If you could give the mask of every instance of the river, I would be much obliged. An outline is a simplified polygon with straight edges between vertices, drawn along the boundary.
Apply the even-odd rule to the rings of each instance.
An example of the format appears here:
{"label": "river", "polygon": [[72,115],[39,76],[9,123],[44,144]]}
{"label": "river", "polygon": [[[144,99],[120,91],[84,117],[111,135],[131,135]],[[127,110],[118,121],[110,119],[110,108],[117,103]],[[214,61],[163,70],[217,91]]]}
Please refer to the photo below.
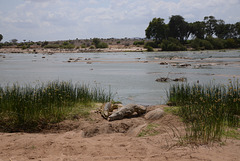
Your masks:
{"label": "river", "polygon": [[14,83],[25,84],[34,84],[40,82],[44,82],[56,80],[72,81],[74,83],[84,83],[93,86],[99,86],[105,88],[107,93],[110,89],[114,96],[114,100],[123,102],[123,104],[134,103],[149,105],[160,104],[166,103],[167,99],[167,92],[171,84],[180,82],[168,81],[170,82],[160,82],[154,81],[158,78],[167,77],[172,79],[185,77],[188,83],[195,83],[206,84],[212,82],[226,84],[231,79],[236,79],[240,78],[240,50],[228,50],[226,51],[196,51],[174,52],[132,52],[100,53],[68,53],[44,54],[0,53],[0,82],[1,86]]}

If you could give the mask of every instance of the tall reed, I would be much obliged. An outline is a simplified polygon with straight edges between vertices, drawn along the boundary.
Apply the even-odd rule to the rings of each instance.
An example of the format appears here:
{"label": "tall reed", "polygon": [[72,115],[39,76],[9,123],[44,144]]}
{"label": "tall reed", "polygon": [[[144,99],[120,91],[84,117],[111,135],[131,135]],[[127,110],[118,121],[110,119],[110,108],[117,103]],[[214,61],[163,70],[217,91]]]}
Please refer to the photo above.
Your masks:
{"label": "tall reed", "polygon": [[20,86],[18,84],[14,84],[11,86],[0,87],[0,130],[9,131],[30,130],[39,129],[44,126],[50,122],[54,123],[63,120],[72,110],[77,104],[80,109],[90,103],[95,102],[105,102],[110,100],[112,96],[110,91],[109,94],[99,87],[91,87],[87,85],[74,84],[70,82],[61,81],[53,81],[45,84],[43,83],[39,83],[34,87],[30,85]]}
{"label": "tall reed", "polygon": [[239,127],[240,123],[240,84],[238,80],[229,80],[229,83],[226,85],[222,85],[211,83],[207,85],[193,84],[194,85],[186,84],[181,84],[171,85],[168,96],[170,102],[174,102],[178,106],[180,106],[178,113],[183,119],[186,124],[186,135],[190,142],[191,141],[205,143],[216,140],[220,140],[222,138],[226,126],[235,127]]}

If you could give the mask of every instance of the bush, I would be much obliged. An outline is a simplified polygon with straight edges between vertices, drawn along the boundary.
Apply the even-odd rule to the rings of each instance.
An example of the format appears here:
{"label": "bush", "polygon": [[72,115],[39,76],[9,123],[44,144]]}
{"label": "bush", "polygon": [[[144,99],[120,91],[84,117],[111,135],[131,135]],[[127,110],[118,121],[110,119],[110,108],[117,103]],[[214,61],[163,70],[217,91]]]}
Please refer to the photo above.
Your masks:
{"label": "bush", "polygon": [[207,40],[204,40],[196,38],[196,39],[193,40],[190,45],[192,45],[190,46],[196,50],[204,50],[205,49],[210,50],[214,49],[213,45]]}
{"label": "bush", "polygon": [[41,47],[43,47],[47,45],[48,45],[49,42],[47,41],[43,42],[42,41]]}
{"label": "bush", "polygon": [[192,40],[190,44],[190,46],[196,50],[200,50],[200,42],[201,40],[197,38],[193,40]]}
{"label": "bush", "polygon": [[153,48],[158,48],[158,44],[152,41],[148,41],[150,42],[146,42],[144,46],[144,48],[147,48],[149,46]]}
{"label": "bush", "polygon": [[148,52],[150,52],[154,51],[153,48],[154,47],[148,46],[146,48]]}
{"label": "bush", "polygon": [[135,46],[140,45],[144,45],[144,41],[143,40],[141,41],[134,41],[133,45],[137,45]]}
{"label": "bush", "polygon": [[72,49],[75,48],[75,45],[72,44],[68,42],[64,42],[61,46],[60,44],[60,48],[68,49]]}
{"label": "bush", "polygon": [[60,46],[56,44],[47,44],[49,45],[45,45],[44,48],[59,48]]}
{"label": "bush", "polygon": [[163,40],[160,46],[161,46],[162,50],[165,51],[185,51],[186,49],[186,47],[182,45],[179,41],[180,40],[178,40],[174,38],[170,38],[167,40]]}
{"label": "bush", "polygon": [[99,38],[93,38],[93,43],[95,46],[95,47],[101,42]]}
{"label": "bush", "polygon": [[27,49],[27,48],[24,44],[21,48],[22,50]]}
{"label": "bush", "polygon": [[90,46],[90,49],[95,49],[95,47],[94,46]]}
{"label": "bush", "polygon": [[93,40],[93,44],[94,44],[96,48],[108,48],[108,44],[104,42],[100,42],[102,41],[98,38],[94,38]]}
{"label": "bush", "polygon": [[212,44],[214,49],[223,49],[224,47],[224,40],[222,39],[209,37],[205,40],[207,40]]}
{"label": "bush", "polygon": [[97,48],[108,48],[108,44],[103,42],[101,42],[97,44],[96,47]]}
{"label": "bush", "polygon": [[224,43],[225,48],[237,48],[238,47],[237,43],[234,39],[230,38],[226,40],[225,41],[225,45]]}
{"label": "bush", "polygon": [[86,46],[87,45],[83,44],[82,43],[81,48],[86,48]]}
{"label": "bush", "polygon": [[209,41],[205,40],[201,40],[200,43],[201,43],[200,46],[203,47],[205,48],[203,49],[211,50],[215,48],[213,46]]}

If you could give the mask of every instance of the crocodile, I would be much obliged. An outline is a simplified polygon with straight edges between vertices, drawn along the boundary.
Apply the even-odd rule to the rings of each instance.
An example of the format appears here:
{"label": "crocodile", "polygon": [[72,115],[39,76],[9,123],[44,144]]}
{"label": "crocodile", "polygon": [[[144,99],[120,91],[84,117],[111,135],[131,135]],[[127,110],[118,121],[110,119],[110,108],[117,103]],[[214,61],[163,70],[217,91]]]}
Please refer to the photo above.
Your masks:
{"label": "crocodile", "polygon": [[139,115],[141,115],[145,113],[146,113],[147,108],[145,106],[134,104],[128,104],[128,105],[121,107],[118,111],[114,112],[109,116],[108,115],[108,119],[107,117],[108,121],[110,121],[122,119],[125,117],[129,117],[133,115],[135,112]]}

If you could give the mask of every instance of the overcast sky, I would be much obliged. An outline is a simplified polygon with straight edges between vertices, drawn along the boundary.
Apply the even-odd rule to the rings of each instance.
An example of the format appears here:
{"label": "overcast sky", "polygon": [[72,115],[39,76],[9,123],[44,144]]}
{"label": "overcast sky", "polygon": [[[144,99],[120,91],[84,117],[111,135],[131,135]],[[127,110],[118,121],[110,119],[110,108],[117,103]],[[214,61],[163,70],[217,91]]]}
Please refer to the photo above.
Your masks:
{"label": "overcast sky", "polygon": [[165,23],[168,23],[170,15],[180,15],[184,17],[187,22],[191,22],[203,20],[204,16],[214,15],[216,19],[222,19],[227,23],[235,23],[240,21],[240,0],[0,0],[0,32],[4,37],[3,41],[8,41],[15,38],[20,42],[24,40],[39,41],[50,40],[60,40],[94,38],[94,37],[103,38],[145,37],[145,30],[151,20],[155,17],[165,18]]}

